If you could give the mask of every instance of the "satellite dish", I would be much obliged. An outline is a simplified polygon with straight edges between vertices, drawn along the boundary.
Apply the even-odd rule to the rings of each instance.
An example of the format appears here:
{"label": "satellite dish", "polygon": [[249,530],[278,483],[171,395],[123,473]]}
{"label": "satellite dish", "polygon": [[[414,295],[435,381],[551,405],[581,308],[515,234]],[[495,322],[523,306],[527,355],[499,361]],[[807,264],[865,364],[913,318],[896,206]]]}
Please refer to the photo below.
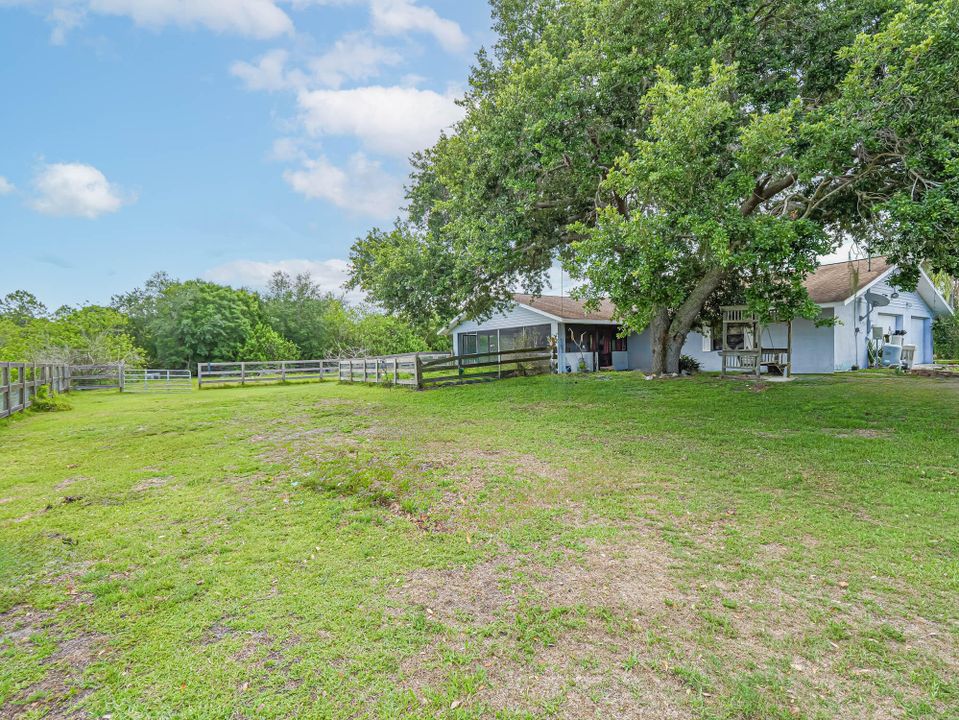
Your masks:
{"label": "satellite dish", "polygon": [[865,298],[867,302],[876,307],[882,307],[890,304],[890,300],[887,296],[872,292],[865,292]]}

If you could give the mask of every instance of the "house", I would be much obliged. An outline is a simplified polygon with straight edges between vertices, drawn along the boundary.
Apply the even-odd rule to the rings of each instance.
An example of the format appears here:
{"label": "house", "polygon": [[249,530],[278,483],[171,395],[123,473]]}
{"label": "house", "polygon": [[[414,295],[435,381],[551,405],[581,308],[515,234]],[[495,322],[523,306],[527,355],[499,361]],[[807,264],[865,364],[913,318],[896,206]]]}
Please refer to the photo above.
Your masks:
{"label": "house", "polygon": [[[926,273],[922,273],[916,291],[897,290],[889,282],[896,268],[881,257],[822,265],[804,281],[812,300],[819,305],[822,319],[836,319],[833,325],[820,326],[803,318],[792,322],[792,373],[825,373],[867,366],[867,342],[881,326],[886,334],[905,333],[905,343],[916,346],[915,364],[932,362],[932,324],[937,316],[953,313]],[[567,297],[516,294],[513,307],[480,322],[460,319],[446,330],[452,334],[455,354],[485,353],[533,345],[545,345],[549,336],[557,337],[559,372],[575,372],[580,369],[648,370],[653,365],[649,329],[620,338],[621,328],[614,319],[615,307],[606,300],[595,310],[587,313],[583,303]],[[720,333],[704,329],[689,334],[683,353],[697,359],[704,370],[719,371],[722,362]],[[763,347],[786,346],[787,324],[775,323],[763,327]]]}

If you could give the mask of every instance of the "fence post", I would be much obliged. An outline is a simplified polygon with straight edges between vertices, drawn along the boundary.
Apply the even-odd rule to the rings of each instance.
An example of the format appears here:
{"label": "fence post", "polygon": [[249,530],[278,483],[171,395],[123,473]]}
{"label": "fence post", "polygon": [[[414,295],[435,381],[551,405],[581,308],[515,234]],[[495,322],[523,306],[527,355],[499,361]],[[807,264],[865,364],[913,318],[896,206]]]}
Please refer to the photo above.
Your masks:
{"label": "fence post", "polygon": [[393,384],[394,386],[398,384],[398,370],[399,358],[393,358]]}
{"label": "fence post", "polygon": [[414,357],[414,378],[415,386],[418,390],[423,388],[422,366],[421,366],[422,362],[419,353],[416,353]]}
{"label": "fence post", "polygon": [[245,385],[245,362],[241,362],[240,364],[241,368],[241,386]]}
{"label": "fence post", "polygon": [[[281,360],[281,382],[286,383],[286,362]],[[321,369],[321,378],[322,376],[322,367]]]}
{"label": "fence post", "polygon": [[197,366],[198,374],[197,372],[198,385],[198,389],[202,389],[203,381],[203,368],[202,363],[198,363]]}

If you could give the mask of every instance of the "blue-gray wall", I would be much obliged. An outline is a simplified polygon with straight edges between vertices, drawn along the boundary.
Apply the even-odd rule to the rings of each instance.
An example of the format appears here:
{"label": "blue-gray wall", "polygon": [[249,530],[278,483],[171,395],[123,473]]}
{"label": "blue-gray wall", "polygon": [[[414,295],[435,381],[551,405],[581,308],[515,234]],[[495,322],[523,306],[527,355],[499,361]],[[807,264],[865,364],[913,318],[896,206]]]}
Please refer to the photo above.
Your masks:
{"label": "blue-gray wall", "polygon": [[[817,327],[813,322],[804,319],[793,322],[793,360],[795,373],[821,373],[833,371],[833,353],[834,333],[832,327]],[[719,352],[705,348],[703,334],[697,332],[690,332],[683,348],[683,353],[698,360],[705,371],[718,371],[722,368]],[[648,371],[652,366],[651,347],[648,328],[643,333],[630,335],[628,341],[630,368]],[[786,324],[774,324],[763,329],[762,344],[767,347],[786,347]],[[823,318],[832,317],[832,308],[823,308]]]}
{"label": "blue-gray wall", "polygon": [[873,326],[882,326],[893,330],[899,328],[906,330],[904,344],[916,345],[915,363],[927,363],[932,361],[932,319],[935,315],[918,292],[897,290],[885,279],[871,287],[869,291],[890,297],[890,303],[882,307],[875,307],[867,314],[867,305],[862,290],[855,299],[836,308],[836,316],[841,323],[836,328],[835,370],[849,370],[852,366],[865,367],[867,363],[867,344]]}

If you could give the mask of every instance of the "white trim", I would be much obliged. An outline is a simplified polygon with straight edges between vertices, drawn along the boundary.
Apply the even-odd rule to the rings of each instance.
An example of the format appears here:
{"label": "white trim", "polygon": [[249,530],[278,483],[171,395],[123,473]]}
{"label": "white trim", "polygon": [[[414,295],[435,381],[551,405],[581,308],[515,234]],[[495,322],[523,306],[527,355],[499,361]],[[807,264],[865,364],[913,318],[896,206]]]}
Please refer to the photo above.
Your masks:
{"label": "white trim", "polygon": [[564,318],[557,316],[525,303],[515,302],[514,304],[519,307],[528,309],[556,322],[566,322]]}
{"label": "white trim", "polygon": [[[946,314],[952,315],[954,312],[926,272],[920,267],[920,276],[917,284],[916,291],[935,315]],[[841,304],[846,305],[859,297],[880,282],[886,279],[899,266],[893,265],[886,271],[869,283],[858,290]],[[927,296],[931,290],[934,300],[930,303]],[[936,305],[941,303],[943,310],[939,310]],[[926,288],[924,293],[921,287],[925,284]],[[821,304],[822,308],[829,305]],[[837,307],[841,303],[836,303]]]}
{"label": "white trim", "polygon": [[[529,304],[513,301],[513,308],[524,308],[534,312],[554,322],[560,323],[571,324],[606,325],[613,326],[618,325],[617,321],[584,318],[584,319],[564,317],[558,316],[548,312]],[[465,314],[461,313],[454,321],[444,329],[443,334],[448,335],[454,333],[458,327],[462,324],[465,319]]]}
{"label": "white trim", "polygon": [[[942,314],[954,315],[954,312],[945,298],[925,271],[920,266],[920,282],[917,286],[917,291],[929,307],[933,313],[937,315]],[[920,287],[924,281],[933,294],[933,303],[929,303],[921,291]],[[941,303],[945,309],[944,313],[939,312],[936,307],[936,303]]]}

